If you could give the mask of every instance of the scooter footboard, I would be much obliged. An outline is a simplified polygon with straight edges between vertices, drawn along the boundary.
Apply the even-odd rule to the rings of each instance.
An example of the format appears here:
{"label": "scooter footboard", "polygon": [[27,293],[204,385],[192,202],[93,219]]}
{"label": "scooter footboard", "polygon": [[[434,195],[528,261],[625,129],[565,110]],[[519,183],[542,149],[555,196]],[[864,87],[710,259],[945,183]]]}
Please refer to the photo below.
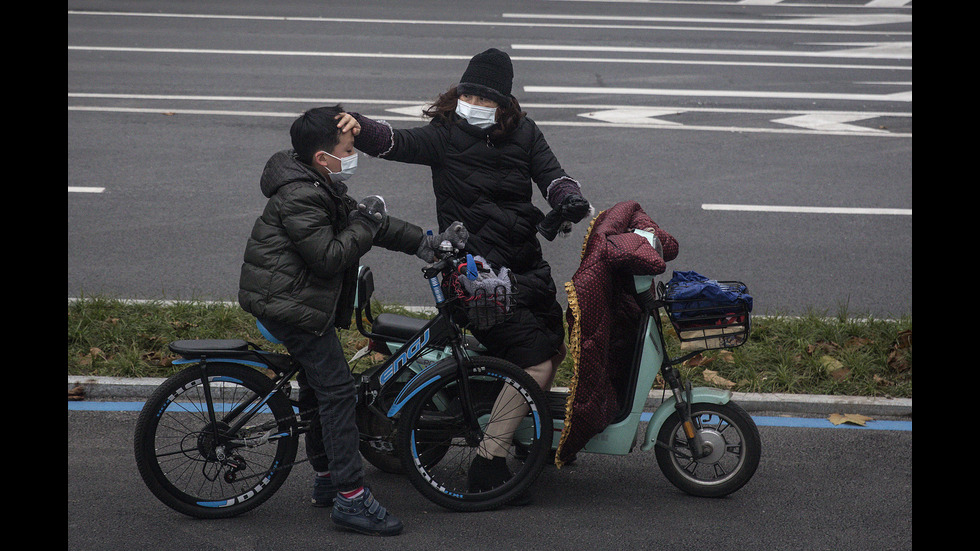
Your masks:
{"label": "scooter footboard", "polygon": [[[675,412],[676,399],[670,395],[654,412],[647,426],[644,441],[641,447],[642,451],[648,451],[655,446],[657,436],[662,426],[668,417]],[[705,387],[696,387],[692,389],[691,404],[700,403],[725,404],[732,399],[732,391]]]}

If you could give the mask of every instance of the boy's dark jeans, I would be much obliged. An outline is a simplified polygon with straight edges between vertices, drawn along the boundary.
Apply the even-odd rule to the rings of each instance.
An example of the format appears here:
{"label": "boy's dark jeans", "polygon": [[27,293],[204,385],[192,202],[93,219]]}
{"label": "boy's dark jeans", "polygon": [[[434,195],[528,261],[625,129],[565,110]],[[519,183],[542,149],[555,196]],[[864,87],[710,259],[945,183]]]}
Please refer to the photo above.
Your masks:
{"label": "boy's dark jeans", "polygon": [[267,319],[260,319],[261,323],[276,337],[282,341],[291,355],[303,368],[297,378],[300,387],[299,398],[301,411],[308,412],[319,405],[319,415],[304,413],[304,419],[310,420],[310,430],[306,435],[306,446],[311,465],[318,472],[329,470],[332,479],[340,491],[355,490],[363,484],[363,466],[359,450],[359,433],[355,419],[356,402],[354,380],[349,369],[340,341],[335,331],[319,336],[298,328]]}

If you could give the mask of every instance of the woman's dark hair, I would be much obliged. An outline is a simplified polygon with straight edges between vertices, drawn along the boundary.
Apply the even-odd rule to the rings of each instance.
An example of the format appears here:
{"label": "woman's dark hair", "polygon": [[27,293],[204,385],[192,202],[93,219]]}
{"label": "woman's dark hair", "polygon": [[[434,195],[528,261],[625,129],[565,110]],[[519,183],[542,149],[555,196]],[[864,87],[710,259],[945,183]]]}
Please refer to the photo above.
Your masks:
{"label": "woman's dark hair", "polygon": [[337,127],[336,116],[344,112],[342,106],[338,105],[313,108],[306,111],[297,119],[293,123],[290,129],[290,134],[292,146],[300,161],[307,164],[312,164],[313,155],[318,151],[332,151],[339,142],[339,135],[340,131]]}
{"label": "woman's dark hair", "polygon": [[[512,96],[507,106],[499,105],[497,109],[497,117],[498,123],[491,132],[491,137],[496,138],[507,135],[517,128],[526,113],[522,111],[517,99]],[[451,122],[456,117],[455,112],[459,95],[456,85],[452,85],[446,92],[441,94],[428,108],[423,111],[424,115],[438,121]]]}

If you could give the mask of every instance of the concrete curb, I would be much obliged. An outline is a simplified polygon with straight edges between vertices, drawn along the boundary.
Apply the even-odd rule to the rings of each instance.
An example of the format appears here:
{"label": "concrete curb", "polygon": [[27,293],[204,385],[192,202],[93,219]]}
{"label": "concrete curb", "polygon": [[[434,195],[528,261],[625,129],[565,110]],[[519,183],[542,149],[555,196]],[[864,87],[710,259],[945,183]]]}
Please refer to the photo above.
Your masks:
{"label": "concrete curb", "polygon": [[[860,414],[875,418],[906,418],[910,420],[912,416],[912,399],[814,395],[746,393],[734,393],[733,400],[750,413],[766,413],[774,415],[800,415],[821,416],[833,414]],[[86,400],[104,401],[109,400],[145,400],[154,389],[166,379],[159,378],[124,378],[102,377],[68,376],[68,390],[82,385]],[[662,391],[651,391],[647,401],[647,408],[651,409],[661,402]]]}

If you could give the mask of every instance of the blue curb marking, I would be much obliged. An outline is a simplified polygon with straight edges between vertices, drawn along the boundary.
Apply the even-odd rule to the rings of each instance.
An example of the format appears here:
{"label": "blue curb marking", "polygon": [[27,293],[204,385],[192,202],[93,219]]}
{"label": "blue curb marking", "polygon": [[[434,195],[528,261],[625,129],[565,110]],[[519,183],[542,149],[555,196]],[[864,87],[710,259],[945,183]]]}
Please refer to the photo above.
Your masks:
{"label": "blue curb marking", "polygon": [[877,420],[869,420],[865,426],[848,423],[836,425],[825,418],[772,417],[752,417],[758,426],[817,428],[830,428],[876,430],[912,431],[912,421]]}
{"label": "blue curb marking", "polygon": [[[912,431],[912,421],[870,420],[864,426],[846,423],[838,425],[831,423],[827,418],[778,417],[772,416],[751,416],[758,426],[809,428],[834,428],[876,430]],[[653,414],[649,412],[644,412],[641,416],[641,421],[649,421]]]}
{"label": "blue curb marking", "polygon": [[143,402],[99,402],[77,401],[68,401],[68,411],[140,411],[143,406]]}
{"label": "blue curb marking", "polygon": [[[864,426],[846,423],[835,425],[825,418],[778,417],[770,416],[752,416],[758,426],[777,427],[812,428],[827,428],[873,430],[912,431],[912,421],[873,420],[869,421]],[[144,402],[103,402],[81,401],[68,401],[68,411],[141,411]],[[644,412],[641,416],[641,421],[648,422],[653,414],[649,412]]]}

